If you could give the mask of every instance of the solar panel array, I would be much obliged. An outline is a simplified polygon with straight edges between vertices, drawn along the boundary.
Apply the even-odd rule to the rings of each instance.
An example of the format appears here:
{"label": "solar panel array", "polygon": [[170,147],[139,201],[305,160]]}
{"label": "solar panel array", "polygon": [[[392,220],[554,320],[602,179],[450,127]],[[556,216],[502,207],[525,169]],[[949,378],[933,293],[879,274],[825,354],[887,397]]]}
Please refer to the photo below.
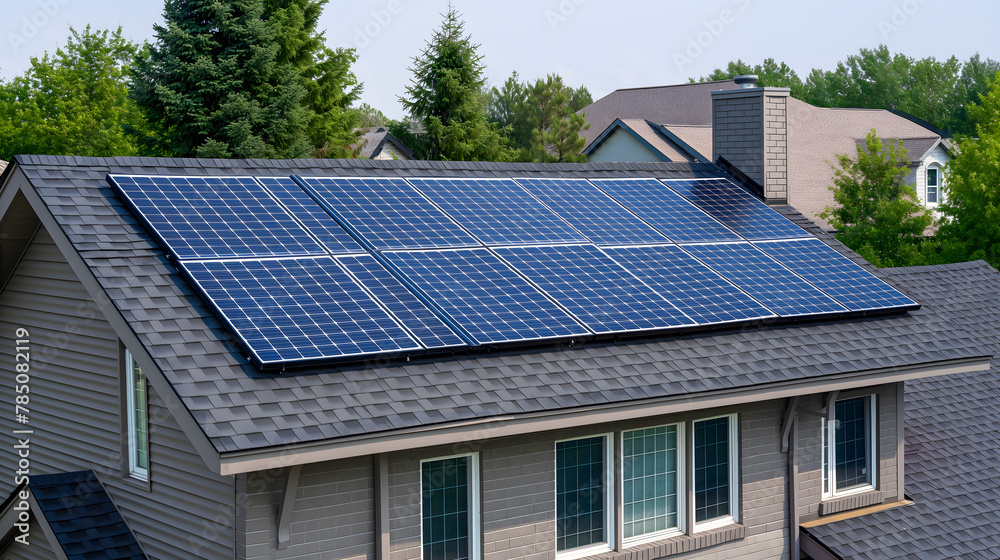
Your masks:
{"label": "solar panel array", "polygon": [[109,175],[109,179],[185,272],[257,364],[266,368],[387,355],[399,356],[502,344],[674,330],[795,317],[911,309],[917,304],[725,179],[694,180],[543,178],[161,177]]}

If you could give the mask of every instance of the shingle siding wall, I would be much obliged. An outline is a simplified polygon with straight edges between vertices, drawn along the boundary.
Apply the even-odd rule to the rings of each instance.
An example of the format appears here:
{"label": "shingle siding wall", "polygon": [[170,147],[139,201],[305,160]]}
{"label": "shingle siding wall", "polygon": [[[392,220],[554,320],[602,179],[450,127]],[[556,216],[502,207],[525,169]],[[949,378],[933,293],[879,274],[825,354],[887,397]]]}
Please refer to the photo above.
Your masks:
{"label": "shingle siding wall", "polygon": [[[797,460],[799,471],[798,491],[800,520],[805,521],[815,519],[819,516],[819,506],[822,500],[822,452],[821,419],[816,416],[799,413],[799,429]],[[877,490],[883,492],[886,500],[897,500],[897,480],[896,459],[897,455],[896,396],[895,384],[891,384],[867,389],[846,392],[839,394],[837,400],[876,393],[878,406],[878,437],[879,471],[877,475]],[[821,410],[823,404],[820,395],[800,400],[799,409]]]}
{"label": "shingle siding wall", "polygon": [[[211,475],[152,386],[149,393],[151,492],[124,482],[121,476],[121,442],[119,406],[119,343],[117,337],[48,234],[42,229],[29,248],[0,297],[0,361],[14,365],[14,330],[23,327],[29,331],[31,362],[29,425],[16,425],[11,414],[0,416],[0,430],[31,428],[31,475],[93,469],[98,475],[151,559],[192,557],[232,559],[233,479]],[[0,472],[14,473],[17,456],[13,453],[0,453]],[[0,492],[6,495],[12,490],[12,477],[0,477]],[[5,392],[5,407],[13,411],[13,391]],[[8,373],[8,384],[13,384],[12,373]]]}
{"label": "shingle siding wall", "polygon": [[237,477],[238,500],[243,506],[237,526],[238,560],[309,558],[329,560],[375,560],[374,478],[371,457],[360,457],[338,461],[305,465],[301,471],[289,526],[290,539],[287,548],[277,550],[278,517],[289,473],[287,468],[251,473]]}

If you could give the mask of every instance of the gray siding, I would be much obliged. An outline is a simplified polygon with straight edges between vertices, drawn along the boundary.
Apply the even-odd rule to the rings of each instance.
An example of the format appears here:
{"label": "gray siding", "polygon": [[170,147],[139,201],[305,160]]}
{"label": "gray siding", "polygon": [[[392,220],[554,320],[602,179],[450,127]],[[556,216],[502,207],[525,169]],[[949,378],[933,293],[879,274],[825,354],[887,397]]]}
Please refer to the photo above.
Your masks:
{"label": "gray siding", "polygon": [[[819,515],[819,506],[822,501],[822,450],[821,419],[817,416],[800,413],[798,417],[799,427],[797,462],[799,469],[798,492],[800,520],[805,521],[816,519]],[[876,482],[878,491],[884,492],[887,501],[897,500],[897,480],[896,459],[897,455],[896,396],[895,384],[890,384],[867,389],[855,390],[837,395],[839,399],[871,394],[876,394],[878,407],[878,439],[879,469]],[[800,400],[799,409],[821,410],[823,404],[820,395]]]}
{"label": "gray siding", "polygon": [[588,162],[658,162],[664,160],[628,132],[620,128],[613,132],[601,145],[588,156]]}
{"label": "gray siding", "polygon": [[286,548],[277,551],[278,517],[288,476],[288,468],[250,473],[238,476],[239,502],[245,505],[237,525],[237,558],[241,560],[287,559],[346,560],[375,560],[374,478],[372,457],[360,457],[304,466],[300,476],[289,527],[290,540]]}
{"label": "gray siding", "polygon": [[[29,329],[31,350],[30,417],[28,426],[16,425],[11,414],[0,415],[0,429],[7,431],[25,427],[35,430],[31,438],[31,473],[35,475],[90,469],[96,471],[150,558],[182,558],[194,555],[206,558],[232,559],[233,555],[233,479],[210,474],[153,387],[149,391],[151,484],[149,491],[123,480],[121,473],[121,444],[119,402],[119,340],[48,234],[43,229],[29,248],[0,298],[0,359],[6,364],[14,364],[14,331],[21,327]],[[14,472],[17,457],[12,453],[0,453],[0,472]],[[10,477],[1,477],[0,492],[8,493],[13,489]],[[13,391],[5,391],[5,408],[13,410]],[[5,368],[8,388],[14,384],[12,368]]]}
{"label": "gray siding", "polygon": [[57,558],[52,548],[37,519],[31,519],[27,546],[15,541],[10,544],[5,550],[0,551],[0,556],[5,560],[45,560]]}

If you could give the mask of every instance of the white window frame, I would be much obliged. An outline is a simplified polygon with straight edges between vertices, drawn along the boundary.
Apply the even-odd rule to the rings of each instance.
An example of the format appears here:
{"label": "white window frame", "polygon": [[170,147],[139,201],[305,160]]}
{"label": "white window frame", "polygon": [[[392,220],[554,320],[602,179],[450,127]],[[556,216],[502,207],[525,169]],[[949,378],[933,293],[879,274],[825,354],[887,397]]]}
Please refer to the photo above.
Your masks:
{"label": "white window frame", "polygon": [[[556,560],[573,560],[597,554],[614,550],[616,539],[616,519],[617,502],[615,494],[615,471],[616,464],[614,446],[615,438],[613,433],[599,433],[590,435],[562,439],[553,442],[553,451],[556,451],[559,443],[599,437],[604,439],[605,454],[604,461],[604,508],[606,533],[604,542],[563,551],[556,550]],[[553,494],[553,511],[557,512],[558,457],[554,457],[553,466],[554,481]],[[558,515],[556,517],[556,546],[558,546]]]}
{"label": "white window frame", "polygon": [[[940,165],[936,163],[928,164],[925,170],[925,204],[929,206],[936,206],[941,202],[942,180],[942,170]],[[937,185],[931,186],[929,180],[930,170],[936,171]],[[936,199],[933,203],[929,199],[929,190],[932,188],[936,189]]]}
{"label": "white window frame", "polygon": [[138,427],[137,409],[139,405],[136,399],[135,385],[136,381],[136,371],[138,365],[130,351],[125,349],[125,391],[127,427],[128,467],[128,476],[144,482],[149,482],[149,466],[150,444],[148,419],[149,415],[148,402],[148,383],[145,376],[143,376],[144,386],[142,407],[145,412],[146,424],[144,428],[146,448],[146,465],[140,465],[138,453]]}
{"label": "white window frame", "polygon": [[[722,418],[729,418],[729,495],[730,515],[696,523],[694,515],[691,520],[692,526],[691,533],[693,534],[719,528],[739,522],[740,517],[739,458],[739,430],[737,412],[709,417],[696,419],[690,423],[690,438],[692,451],[695,445],[694,432],[695,423]],[[695,473],[694,460],[695,453],[691,452],[688,467],[691,473]],[[691,487],[687,490],[693,502],[696,489],[693,475]]]}
{"label": "white window frame", "polygon": [[[623,539],[623,547],[627,548],[661,540],[685,534],[688,497],[689,490],[687,482],[687,435],[685,422],[672,423],[620,431],[619,441],[622,451],[619,455],[618,476],[622,484],[622,499],[624,499],[624,433],[649,429],[674,426],[676,430],[677,444],[677,526],[665,530]],[[624,536],[624,501],[621,505],[622,514],[619,529]]]}
{"label": "white window frame", "polygon": [[481,553],[480,492],[480,477],[479,456],[478,451],[460,454],[436,457],[421,460],[419,465],[420,487],[418,508],[420,520],[419,528],[420,542],[419,548],[420,552],[420,558],[424,559],[423,504],[423,490],[422,471],[424,463],[467,457],[468,461],[469,476],[468,481],[470,502],[469,511],[469,560],[481,560]]}
{"label": "white window frame", "polygon": [[836,487],[836,451],[835,432],[836,420],[835,415],[836,403],[831,403],[833,410],[829,413],[834,422],[827,422],[826,418],[821,419],[822,444],[827,456],[826,464],[820,467],[825,468],[824,475],[827,481],[827,486],[822,493],[822,499],[838,498],[872,491],[877,488],[879,460],[877,454],[878,447],[877,440],[877,394],[873,393],[840,399],[837,402],[859,398],[867,398],[866,409],[868,417],[868,461],[869,483],[854,486],[838,491]]}

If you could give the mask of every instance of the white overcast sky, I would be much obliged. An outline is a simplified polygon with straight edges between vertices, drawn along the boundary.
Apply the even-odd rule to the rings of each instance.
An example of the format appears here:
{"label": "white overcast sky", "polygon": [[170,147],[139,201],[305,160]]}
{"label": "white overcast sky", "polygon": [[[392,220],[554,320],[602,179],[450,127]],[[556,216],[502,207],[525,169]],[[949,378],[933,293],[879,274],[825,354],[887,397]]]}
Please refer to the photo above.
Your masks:
{"label": "white overcast sky", "polygon": [[[1000,59],[1000,3],[996,0],[698,0],[452,0],[466,21],[466,30],[480,47],[489,82],[500,84],[515,70],[526,80],[554,72],[561,74],[569,85],[586,85],[596,99],[620,88],[682,83],[738,58],[753,64],[769,57],[788,63],[804,79],[812,68],[831,69],[850,54],[885,43],[892,50],[915,58],[956,56],[962,61],[978,51],[984,58]],[[353,70],[365,86],[362,99],[397,119],[404,113],[397,100],[409,82],[411,61],[439,25],[448,0],[330,0],[320,22],[330,46],[357,47],[360,58]],[[152,40],[154,23],[162,20],[162,0],[4,0],[4,17],[0,19],[0,78],[7,80],[26,71],[31,56],[38,56],[64,43],[70,27],[122,28],[132,41]]]}

